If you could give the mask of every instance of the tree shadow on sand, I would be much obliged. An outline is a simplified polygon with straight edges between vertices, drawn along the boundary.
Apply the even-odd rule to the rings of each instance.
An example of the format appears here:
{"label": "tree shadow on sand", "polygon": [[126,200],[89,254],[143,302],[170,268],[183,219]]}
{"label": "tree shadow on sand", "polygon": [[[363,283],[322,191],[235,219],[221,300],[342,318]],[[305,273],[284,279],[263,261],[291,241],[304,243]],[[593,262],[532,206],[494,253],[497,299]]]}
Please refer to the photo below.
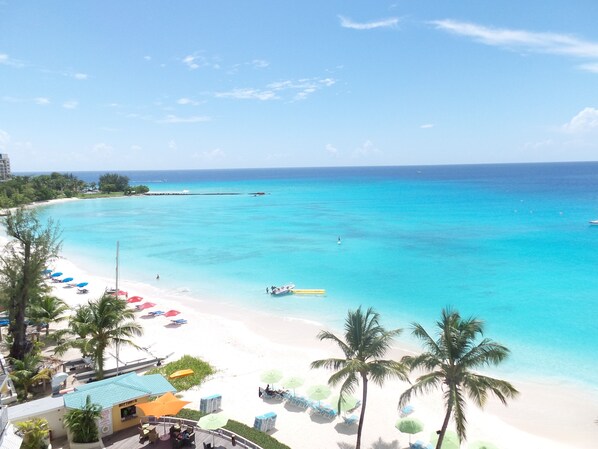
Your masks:
{"label": "tree shadow on sand", "polygon": [[[397,439],[390,442],[385,442],[380,438],[370,446],[364,449],[401,449],[400,445]],[[343,442],[339,442],[338,445],[339,449],[354,449],[356,445],[349,443]]]}
{"label": "tree shadow on sand", "polygon": [[348,425],[344,423],[343,423],[338,422],[334,427],[337,432],[341,434],[348,435],[356,435],[358,429],[357,425]]}

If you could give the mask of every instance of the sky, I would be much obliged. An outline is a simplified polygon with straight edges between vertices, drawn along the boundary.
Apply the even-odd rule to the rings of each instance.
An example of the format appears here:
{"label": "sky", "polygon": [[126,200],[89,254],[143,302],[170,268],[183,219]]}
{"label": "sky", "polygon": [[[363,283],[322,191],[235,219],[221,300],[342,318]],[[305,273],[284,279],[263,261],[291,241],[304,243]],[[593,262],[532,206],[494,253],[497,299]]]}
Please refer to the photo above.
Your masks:
{"label": "sky", "polygon": [[9,154],[13,171],[54,171],[406,165],[579,161],[598,160],[598,0],[397,0],[393,1],[313,0],[100,0],[0,0],[0,152]]}

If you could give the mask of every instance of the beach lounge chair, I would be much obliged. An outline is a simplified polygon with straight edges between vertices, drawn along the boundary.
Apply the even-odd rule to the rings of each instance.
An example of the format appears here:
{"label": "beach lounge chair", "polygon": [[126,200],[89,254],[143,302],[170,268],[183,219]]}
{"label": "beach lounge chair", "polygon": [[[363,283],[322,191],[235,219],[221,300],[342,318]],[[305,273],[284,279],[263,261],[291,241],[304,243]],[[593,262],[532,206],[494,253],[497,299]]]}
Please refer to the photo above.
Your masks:
{"label": "beach lounge chair", "polygon": [[400,413],[400,417],[405,417],[409,415],[415,411],[415,408],[411,405],[407,405],[401,409]]}
{"label": "beach lounge chair", "polygon": [[148,315],[152,316],[156,317],[154,316],[159,316],[164,314],[166,312],[159,310],[157,311],[153,311],[148,313]]}
{"label": "beach lounge chair", "polygon": [[178,325],[187,324],[187,320],[185,319],[177,319],[175,320],[171,320],[171,323]]}
{"label": "beach lounge chair", "polygon": [[344,424],[349,425],[349,426],[357,424],[359,419],[358,416],[354,415],[349,415],[351,416],[343,416],[343,420]]}

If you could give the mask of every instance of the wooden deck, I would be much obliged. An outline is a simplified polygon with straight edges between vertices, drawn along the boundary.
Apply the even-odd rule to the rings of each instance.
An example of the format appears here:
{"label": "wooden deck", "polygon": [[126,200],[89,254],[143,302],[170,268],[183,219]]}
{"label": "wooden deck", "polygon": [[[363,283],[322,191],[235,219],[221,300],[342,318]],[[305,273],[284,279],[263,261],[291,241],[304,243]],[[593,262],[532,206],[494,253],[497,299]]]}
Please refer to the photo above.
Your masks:
{"label": "wooden deck", "polygon": [[[146,440],[142,442],[139,441],[139,432],[136,426],[113,434],[102,439],[106,449],[173,449],[172,444],[168,437],[169,424],[165,426],[159,423],[156,428],[159,435],[163,436],[166,434],[165,440],[160,439],[153,444]],[[195,427],[195,446],[184,446],[180,449],[204,449],[203,443],[210,443],[214,449],[233,449],[231,441],[217,434],[213,434]],[[70,449],[67,439],[65,437],[52,440],[52,449]],[[244,446],[238,443],[234,449]]]}

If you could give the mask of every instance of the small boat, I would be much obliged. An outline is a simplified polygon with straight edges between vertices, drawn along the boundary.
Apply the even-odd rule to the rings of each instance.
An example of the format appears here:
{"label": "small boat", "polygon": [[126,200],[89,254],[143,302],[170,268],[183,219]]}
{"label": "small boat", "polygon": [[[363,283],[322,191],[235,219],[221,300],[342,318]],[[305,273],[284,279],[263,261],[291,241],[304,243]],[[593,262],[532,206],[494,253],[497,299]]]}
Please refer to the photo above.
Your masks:
{"label": "small boat", "polygon": [[598,225],[598,220],[593,220],[589,221],[589,224],[592,225]]}
{"label": "small boat", "polygon": [[179,370],[169,375],[169,377],[170,379],[174,379],[187,376],[192,374],[195,372],[191,369],[182,369],[184,370]]}
{"label": "small boat", "polygon": [[295,284],[291,283],[278,287],[274,286],[270,288],[270,294],[275,295],[283,295],[292,293],[293,289],[295,288]]}

